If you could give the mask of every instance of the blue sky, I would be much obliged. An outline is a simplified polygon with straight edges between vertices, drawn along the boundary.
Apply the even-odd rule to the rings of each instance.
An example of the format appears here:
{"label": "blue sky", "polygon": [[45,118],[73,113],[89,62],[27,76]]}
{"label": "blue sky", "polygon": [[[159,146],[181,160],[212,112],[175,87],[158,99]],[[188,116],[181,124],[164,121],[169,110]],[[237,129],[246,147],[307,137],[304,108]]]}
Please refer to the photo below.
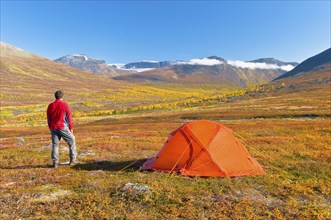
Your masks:
{"label": "blue sky", "polygon": [[85,54],[91,57],[105,60],[109,63],[126,63],[143,60],[187,60],[215,55],[231,60],[240,60],[247,61],[265,57],[271,57],[286,61],[295,61],[300,62],[330,47],[331,32],[330,15],[330,1],[13,1],[1,0],[1,41],[32,52],[50,59],[55,59],[65,55],[79,53]]}

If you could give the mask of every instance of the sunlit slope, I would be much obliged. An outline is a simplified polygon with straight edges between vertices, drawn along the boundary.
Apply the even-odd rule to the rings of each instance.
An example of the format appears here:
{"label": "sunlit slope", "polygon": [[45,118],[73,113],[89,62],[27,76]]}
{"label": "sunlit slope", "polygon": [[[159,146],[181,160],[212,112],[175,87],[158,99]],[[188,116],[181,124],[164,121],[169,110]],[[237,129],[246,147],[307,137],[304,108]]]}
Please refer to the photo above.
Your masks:
{"label": "sunlit slope", "polygon": [[272,82],[271,84],[285,84],[289,85],[284,90],[284,92],[299,92],[297,93],[308,91],[312,92],[313,91],[323,91],[322,95],[324,94],[325,96],[330,95],[331,91],[331,67],[327,68],[324,69],[324,70],[302,74],[297,75],[293,77],[285,78]]}
{"label": "sunlit slope", "polygon": [[125,83],[117,82],[110,79],[104,76],[97,76],[87,72],[77,70],[36,55],[1,42],[1,106],[25,104],[28,103],[39,103],[53,98],[53,94],[56,89],[62,89],[66,92],[68,96],[78,97],[80,94],[88,92],[92,94],[97,93],[102,90],[110,88],[122,88]]}

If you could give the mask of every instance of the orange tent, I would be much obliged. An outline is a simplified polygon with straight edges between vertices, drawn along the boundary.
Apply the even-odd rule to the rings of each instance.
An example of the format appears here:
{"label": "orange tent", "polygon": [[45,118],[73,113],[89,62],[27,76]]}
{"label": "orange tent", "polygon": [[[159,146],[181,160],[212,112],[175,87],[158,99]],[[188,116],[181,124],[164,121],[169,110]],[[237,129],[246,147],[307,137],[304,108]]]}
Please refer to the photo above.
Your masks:
{"label": "orange tent", "polygon": [[147,160],[142,166],[142,170],[154,170],[164,172],[179,172],[183,175],[192,176],[234,177],[235,176],[252,175],[265,174],[264,170],[256,160],[250,156],[245,146],[235,139],[232,130],[218,123],[206,120],[200,120],[184,124],[174,131],[173,131],[161,150],[156,156]]}

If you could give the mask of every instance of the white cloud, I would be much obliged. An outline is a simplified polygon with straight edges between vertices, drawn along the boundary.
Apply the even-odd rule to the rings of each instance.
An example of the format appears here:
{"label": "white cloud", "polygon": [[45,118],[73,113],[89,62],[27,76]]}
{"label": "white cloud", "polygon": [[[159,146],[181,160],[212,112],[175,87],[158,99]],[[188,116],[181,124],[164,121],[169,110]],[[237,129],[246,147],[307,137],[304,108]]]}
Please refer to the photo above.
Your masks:
{"label": "white cloud", "polygon": [[128,70],[132,70],[138,72],[142,72],[152,70],[156,68],[131,68]]}
{"label": "white cloud", "polygon": [[204,58],[202,59],[191,59],[190,61],[186,62],[179,62],[175,64],[180,64],[197,65],[205,65],[210,66],[223,64],[221,63],[224,63],[216,59],[212,59]]}
{"label": "white cloud", "polygon": [[125,64],[117,63],[113,63],[115,64],[106,64],[109,66],[114,66],[119,69],[122,69],[123,68]]}
{"label": "white cloud", "polygon": [[275,64],[259,63],[250,62],[238,61],[231,61],[229,60],[227,61],[230,65],[241,68],[258,69],[281,69],[285,71],[289,71],[293,69],[295,67],[291,65],[286,65],[280,66]]}

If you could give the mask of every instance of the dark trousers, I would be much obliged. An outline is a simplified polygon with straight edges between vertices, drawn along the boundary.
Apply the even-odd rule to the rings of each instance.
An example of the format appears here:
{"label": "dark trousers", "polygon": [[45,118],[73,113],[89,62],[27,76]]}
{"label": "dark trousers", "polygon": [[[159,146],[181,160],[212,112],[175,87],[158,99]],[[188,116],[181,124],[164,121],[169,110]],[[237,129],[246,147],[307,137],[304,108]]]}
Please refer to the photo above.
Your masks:
{"label": "dark trousers", "polygon": [[76,159],[77,154],[76,149],[76,144],[75,137],[71,131],[67,129],[61,129],[57,130],[51,130],[52,142],[52,151],[51,155],[53,162],[54,162],[58,163],[59,159],[59,146],[61,138],[63,138],[68,145],[69,147],[69,151],[70,161],[75,161]]}

